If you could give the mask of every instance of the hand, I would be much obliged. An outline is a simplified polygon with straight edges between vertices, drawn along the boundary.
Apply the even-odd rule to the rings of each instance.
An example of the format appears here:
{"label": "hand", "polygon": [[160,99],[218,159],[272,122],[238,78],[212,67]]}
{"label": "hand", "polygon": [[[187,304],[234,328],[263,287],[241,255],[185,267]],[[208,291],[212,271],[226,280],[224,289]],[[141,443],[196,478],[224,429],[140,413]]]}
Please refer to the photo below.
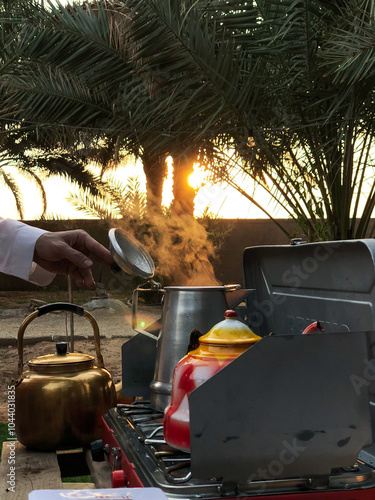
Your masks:
{"label": "hand", "polygon": [[69,230],[71,231],[53,232],[47,232],[40,236],[35,245],[33,261],[48,271],[61,274],[72,275],[78,286],[86,285],[89,288],[93,289],[95,285],[90,268],[92,267],[94,261],[103,264],[111,265],[114,260],[109,250],[104,247],[83,230]]}

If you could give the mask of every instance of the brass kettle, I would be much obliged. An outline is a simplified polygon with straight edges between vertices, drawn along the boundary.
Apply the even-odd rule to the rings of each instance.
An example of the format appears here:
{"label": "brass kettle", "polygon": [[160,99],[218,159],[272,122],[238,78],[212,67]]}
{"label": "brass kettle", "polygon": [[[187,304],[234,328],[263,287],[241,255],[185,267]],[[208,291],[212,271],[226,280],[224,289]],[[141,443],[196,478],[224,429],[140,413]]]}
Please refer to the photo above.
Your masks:
{"label": "brass kettle", "polygon": [[[101,416],[116,404],[115,385],[109,372],[105,369],[100,349],[100,340],[99,329],[95,318],[81,307],[68,303],[53,303],[41,307],[25,318],[19,329],[17,338],[18,358],[18,375],[15,385],[15,426],[17,438],[20,443],[32,449],[44,451],[88,446],[93,441],[101,436]],[[94,367],[94,357],[86,354],[76,353],[67,353],[67,343],[57,343],[57,353],[38,357],[28,362],[29,370],[23,373],[23,338],[26,327],[36,318],[56,310],[69,311],[84,317],[90,322],[93,328],[97,365]]]}

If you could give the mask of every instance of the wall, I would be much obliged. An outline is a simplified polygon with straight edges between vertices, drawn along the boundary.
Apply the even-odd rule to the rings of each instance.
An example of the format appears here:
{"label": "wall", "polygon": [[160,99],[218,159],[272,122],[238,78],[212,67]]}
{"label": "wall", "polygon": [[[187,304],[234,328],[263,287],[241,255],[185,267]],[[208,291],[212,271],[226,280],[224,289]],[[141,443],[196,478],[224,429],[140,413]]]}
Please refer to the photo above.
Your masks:
{"label": "wall", "polygon": [[[232,230],[227,234],[223,245],[219,253],[220,257],[220,261],[216,267],[215,272],[216,277],[224,284],[238,283],[243,285],[242,255],[245,248],[253,246],[274,245],[286,245],[290,244],[290,240],[284,233],[275,223],[268,219],[240,219],[224,221]],[[295,222],[291,220],[279,220],[282,224],[293,237],[298,237],[299,235]]]}
{"label": "wall", "polygon": [[[223,220],[219,222],[222,230],[227,230],[223,245],[218,250],[219,257],[218,262],[215,266],[215,275],[222,284],[238,283],[243,285],[242,268],[242,251],[248,246],[289,244],[289,238],[269,219],[251,219]],[[107,247],[109,243],[108,238],[108,227],[103,221],[89,220],[57,221],[30,221],[26,223],[51,231],[56,231],[81,228],[86,230],[93,237]],[[20,279],[0,273],[0,291],[37,290],[41,288]],[[96,281],[101,281],[108,289],[119,288],[123,286],[113,276],[109,269],[101,269],[101,266],[94,265],[93,274]],[[279,220],[282,224],[291,234],[299,236],[294,222],[290,220]],[[65,276],[57,276],[51,285],[67,290],[67,280]],[[132,281],[128,286],[132,287]]]}

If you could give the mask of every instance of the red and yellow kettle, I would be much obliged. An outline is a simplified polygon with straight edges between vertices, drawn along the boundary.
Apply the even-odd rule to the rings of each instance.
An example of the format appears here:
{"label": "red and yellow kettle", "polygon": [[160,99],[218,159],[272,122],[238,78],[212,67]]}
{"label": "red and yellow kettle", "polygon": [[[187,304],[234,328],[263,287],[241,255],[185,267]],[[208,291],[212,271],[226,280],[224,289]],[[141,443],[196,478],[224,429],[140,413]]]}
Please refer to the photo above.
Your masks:
{"label": "red and yellow kettle", "polygon": [[172,381],[171,403],[166,408],[164,414],[164,435],[166,442],[171,446],[186,451],[190,450],[190,422],[188,398],[190,393],[223,368],[255,343],[262,338],[252,332],[249,327],[237,319],[237,313],[233,310],[227,310],[224,315],[224,320],[213,326],[209,332],[199,338],[199,346],[181,359],[175,368]]}

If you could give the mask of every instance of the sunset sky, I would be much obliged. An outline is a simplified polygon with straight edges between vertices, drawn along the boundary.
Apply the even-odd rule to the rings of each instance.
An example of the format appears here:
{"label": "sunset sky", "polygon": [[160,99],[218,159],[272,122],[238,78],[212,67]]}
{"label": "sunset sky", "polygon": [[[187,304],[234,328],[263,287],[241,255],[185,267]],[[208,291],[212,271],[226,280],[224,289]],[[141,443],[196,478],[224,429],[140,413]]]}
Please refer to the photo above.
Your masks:
{"label": "sunset sky", "polygon": [[[266,218],[264,214],[248,200],[232,188],[216,184],[207,184],[198,190],[195,200],[195,215],[199,217],[208,206],[209,211],[221,218]],[[72,184],[56,177],[45,180],[44,184],[47,194],[47,213],[64,218],[87,218],[85,214],[74,209],[67,199],[69,192],[73,188]],[[22,189],[25,211],[25,220],[32,220],[39,217],[42,207],[37,189],[30,182],[26,182],[12,170],[9,170],[19,182]],[[0,217],[18,218],[14,200],[9,190],[1,185],[0,206]],[[145,186],[145,179],[141,167],[130,164],[117,170],[117,175],[125,184],[128,177],[138,177],[142,185]],[[272,206],[259,188],[255,192],[255,196],[258,202],[264,204],[273,216],[282,218],[287,216],[282,210]],[[170,175],[165,182],[163,200],[165,205],[169,204],[171,200],[172,180]],[[247,188],[249,193],[253,194],[254,187],[250,185],[241,184],[242,188]],[[202,181],[202,177],[198,172],[197,180],[198,184]]]}

